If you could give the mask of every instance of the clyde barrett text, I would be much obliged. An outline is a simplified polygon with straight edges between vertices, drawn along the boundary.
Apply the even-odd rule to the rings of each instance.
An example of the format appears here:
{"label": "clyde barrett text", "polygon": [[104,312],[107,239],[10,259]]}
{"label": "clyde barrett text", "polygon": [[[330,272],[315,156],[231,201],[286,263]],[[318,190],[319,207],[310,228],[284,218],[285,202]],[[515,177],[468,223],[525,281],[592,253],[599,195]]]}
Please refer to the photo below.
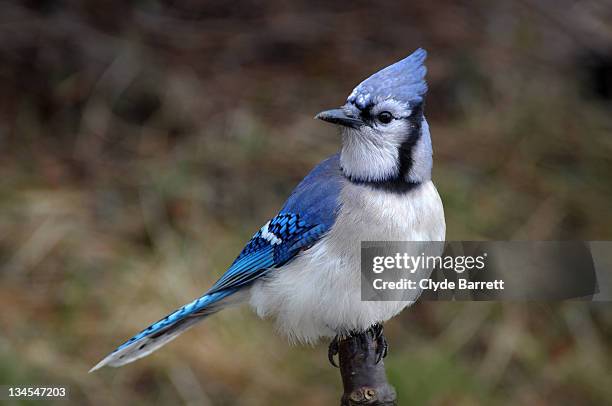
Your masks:
{"label": "clyde barrett text", "polygon": [[492,281],[471,281],[464,278],[459,278],[457,282],[448,280],[436,281],[429,279],[422,279],[418,281],[406,279],[402,279],[397,281],[385,281],[381,279],[375,279],[373,282],[374,289],[379,290],[416,290],[416,289],[437,291],[448,290],[504,290],[504,281],[499,279]]}
{"label": "clyde barrett text", "polygon": [[[411,255],[407,253],[396,253],[395,255],[375,256],[372,261],[372,273],[380,274],[387,270],[398,270],[407,272],[411,275],[420,270],[431,270],[435,269],[444,270],[452,270],[459,274],[471,270],[479,271],[484,269],[487,253],[477,256],[433,256],[422,253],[418,255]],[[418,278],[414,279],[406,278],[391,281],[380,278],[372,280],[374,290],[430,290],[434,291],[451,290],[504,290],[504,280],[482,281],[472,281],[466,278],[460,278],[456,281],[446,279],[441,281],[435,281],[428,278]]]}

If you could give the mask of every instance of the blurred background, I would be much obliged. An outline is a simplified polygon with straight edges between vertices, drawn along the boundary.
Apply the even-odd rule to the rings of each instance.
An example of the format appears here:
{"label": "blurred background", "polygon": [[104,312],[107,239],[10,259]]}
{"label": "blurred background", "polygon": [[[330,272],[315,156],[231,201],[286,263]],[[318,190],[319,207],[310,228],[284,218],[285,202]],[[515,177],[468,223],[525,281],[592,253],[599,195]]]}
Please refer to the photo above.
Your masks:
{"label": "blurred background", "polygon": [[[0,12],[0,384],[52,384],[69,386],[72,404],[337,405],[341,391],[339,372],[327,363],[327,342],[314,347],[292,347],[245,306],[221,312],[153,355],[126,367],[87,374],[89,368],[131,335],[200,294],[223,272],[253,233],[278,210],[293,187],[319,161],[338,150],[340,141],[335,128],[312,119],[320,110],[340,105],[358,81],[422,46],[429,50],[429,94],[426,108],[435,150],[434,179],[445,205],[449,240],[568,239],[603,240],[612,239],[612,2],[556,0],[501,2],[477,1],[379,2],[269,1],[75,1],[48,0],[1,3]],[[612,304],[579,303],[461,303],[423,302],[404,312],[385,327],[391,350],[385,362],[401,404],[456,405],[612,405]]]}

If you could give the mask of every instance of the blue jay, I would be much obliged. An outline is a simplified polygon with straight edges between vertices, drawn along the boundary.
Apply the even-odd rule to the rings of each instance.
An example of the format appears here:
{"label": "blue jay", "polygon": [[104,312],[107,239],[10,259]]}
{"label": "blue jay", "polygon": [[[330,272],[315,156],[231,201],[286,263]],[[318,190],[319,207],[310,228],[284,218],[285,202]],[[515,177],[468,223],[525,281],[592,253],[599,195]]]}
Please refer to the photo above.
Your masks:
{"label": "blue jay", "polygon": [[260,317],[275,317],[278,329],[293,342],[312,343],[323,337],[333,338],[329,354],[331,363],[337,351],[337,338],[372,329],[386,350],[381,324],[414,302],[418,296],[398,301],[361,301],[360,256],[360,241],[444,241],[445,223],[442,202],[431,180],[432,148],[428,124],[424,116],[424,98],[427,93],[425,60],[427,51],[419,49],[411,55],[377,72],[357,85],[341,108],[321,112],[315,118],[338,125],[342,134],[342,150],[320,163],[299,183],[278,214],[257,231],[222,277],[203,295],[148,327],[124,343],[95,366],[92,371],[107,365],[120,366],[150,354],[208,316],[231,304],[248,302]]}

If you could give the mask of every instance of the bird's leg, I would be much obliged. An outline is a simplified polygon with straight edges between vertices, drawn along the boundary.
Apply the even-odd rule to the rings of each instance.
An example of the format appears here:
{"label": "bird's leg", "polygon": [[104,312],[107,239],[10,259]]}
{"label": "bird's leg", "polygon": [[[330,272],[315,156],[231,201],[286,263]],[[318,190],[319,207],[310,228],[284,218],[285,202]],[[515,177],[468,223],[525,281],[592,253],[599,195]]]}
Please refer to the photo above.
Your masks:
{"label": "bird's leg", "polygon": [[339,352],[339,335],[336,335],[330,343],[328,349],[328,359],[329,361],[332,365],[333,366],[337,368],[339,367],[336,363],[334,358]]}
{"label": "bird's leg", "polygon": [[376,345],[376,365],[384,358],[385,358],[388,352],[388,343],[384,335],[383,324],[377,323],[371,327],[371,330],[375,339]]}
{"label": "bird's leg", "polygon": [[[384,358],[385,358],[388,352],[388,343],[384,335],[382,324],[376,323],[369,328],[364,334],[371,333],[376,345],[375,353],[376,355],[376,359],[375,363],[377,364]],[[360,334],[356,332],[351,332],[346,336],[336,335],[328,347],[328,361],[335,367],[339,367],[335,360],[335,356],[339,354],[339,349],[340,341],[344,339],[346,340],[351,339],[354,341]],[[351,344],[357,345],[356,342]]]}

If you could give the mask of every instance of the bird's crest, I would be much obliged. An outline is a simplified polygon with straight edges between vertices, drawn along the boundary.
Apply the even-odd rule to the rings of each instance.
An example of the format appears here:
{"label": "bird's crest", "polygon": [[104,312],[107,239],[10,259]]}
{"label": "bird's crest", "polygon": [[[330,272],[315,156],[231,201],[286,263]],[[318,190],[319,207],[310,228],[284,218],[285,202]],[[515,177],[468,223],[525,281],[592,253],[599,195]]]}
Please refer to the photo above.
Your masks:
{"label": "bird's crest", "polygon": [[363,81],[356,87],[348,97],[347,102],[353,104],[361,110],[366,109],[370,105],[374,104],[387,99],[393,99],[401,102],[410,103],[417,103],[422,101],[424,96],[427,91],[427,85],[425,81],[426,69],[424,62],[427,56],[427,52],[423,49],[419,48],[409,56],[379,71]]}

